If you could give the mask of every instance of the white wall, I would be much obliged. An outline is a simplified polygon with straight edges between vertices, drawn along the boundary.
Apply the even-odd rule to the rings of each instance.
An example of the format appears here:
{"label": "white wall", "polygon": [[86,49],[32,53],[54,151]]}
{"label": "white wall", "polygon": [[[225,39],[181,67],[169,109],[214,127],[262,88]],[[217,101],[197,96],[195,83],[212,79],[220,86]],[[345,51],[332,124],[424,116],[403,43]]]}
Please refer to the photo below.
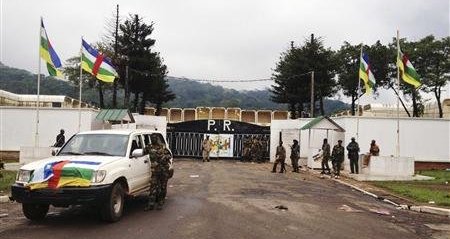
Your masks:
{"label": "white wall", "polygon": [[[416,161],[425,161],[442,160],[450,161],[450,120],[438,119],[400,118],[400,156],[409,157],[414,157]],[[382,118],[360,117],[359,122],[359,138],[358,142],[361,149],[361,153],[365,153],[369,151],[369,146],[372,139],[376,140],[380,148],[380,155],[385,156],[396,155],[397,136],[396,132],[397,126],[397,120],[394,118]],[[347,145],[351,137],[356,137],[357,119],[353,117],[332,118],[345,129],[345,145]]]}
{"label": "white wall", "polygon": [[290,163],[289,157],[290,155],[290,147],[294,138],[298,140],[300,137],[300,146],[301,148],[300,157],[307,157],[307,151],[303,150],[308,147],[307,136],[304,131],[300,133],[300,128],[302,127],[310,121],[310,119],[301,118],[303,119],[289,120],[273,120],[271,123],[271,134],[270,143],[271,141],[270,150],[270,160],[272,163],[275,159],[276,146],[277,147],[279,143],[279,136],[281,131],[283,144],[286,150],[287,156],[286,162]]}
{"label": "white wall", "polygon": [[135,117],[136,124],[136,128],[140,128],[147,129],[156,130],[160,131],[166,138],[167,122],[166,117],[164,116],[159,116],[143,115],[133,114],[134,119]]}
{"label": "white wall", "polygon": [[[14,107],[0,107],[0,150],[10,150],[19,151],[21,146],[34,146],[36,127],[36,108]],[[39,139],[39,145],[43,147],[53,145],[57,134],[59,134],[60,129],[65,129],[66,141],[74,134],[78,132],[78,109],[56,108],[40,108]],[[101,129],[102,125],[101,121],[94,120],[99,111],[91,109],[81,109],[81,131],[97,129]]]}
{"label": "white wall", "polygon": [[[407,157],[414,157],[415,161],[439,161],[450,162],[450,120],[446,119],[432,119],[402,118],[400,121],[400,156]],[[359,122],[359,131],[358,142],[361,149],[361,153],[365,153],[369,151],[369,146],[372,139],[376,140],[380,148],[380,156],[385,156],[396,155],[396,148],[397,136],[396,132],[397,120],[393,118],[360,117]],[[345,133],[329,131],[328,138],[331,146],[335,145],[339,139],[344,140],[343,145],[346,146],[350,141],[351,137],[357,138],[356,134],[357,128],[357,117],[344,116],[333,118],[333,120],[345,129]],[[273,162],[276,147],[278,143],[279,133],[283,130],[292,130],[299,129],[311,119],[297,119],[295,120],[273,120],[271,128],[271,139],[270,158]],[[323,139],[327,137],[325,130],[311,130],[310,147],[312,152],[308,151],[309,133],[307,129],[301,132],[301,157],[307,157],[317,151],[321,146]],[[348,164],[347,156],[344,165]]]}

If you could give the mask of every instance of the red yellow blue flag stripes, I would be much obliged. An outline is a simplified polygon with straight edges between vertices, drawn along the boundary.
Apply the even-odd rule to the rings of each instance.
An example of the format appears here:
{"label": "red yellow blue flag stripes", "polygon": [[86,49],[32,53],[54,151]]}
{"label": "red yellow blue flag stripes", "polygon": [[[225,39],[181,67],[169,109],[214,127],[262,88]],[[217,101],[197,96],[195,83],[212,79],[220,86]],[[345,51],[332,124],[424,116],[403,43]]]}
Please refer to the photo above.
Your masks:
{"label": "red yellow blue flag stripes", "polygon": [[365,92],[370,95],[373,91],[376,81],[374,76],[371,70],[371,67],[369,63],[369,59],[367,54],[366,53],[362,53],[361,55],[359,73],[359,78],[363,80],[365,87]]}
{"label": "red yellow blue flag stripes", "polygon": [[91,180],[94,172],[100,164],[100,162],[80,161],[73,161],[65,160],[63,161],[56,161],[48,163],[42,167],[38,168],[34,171],[30,180],[27,185],[31,190],[43,188],[49,188],[54,189],[64,187],[87,187],[91,185]]}
{"label": "red yellow blue flag stripes", "polygon": [[50,41],[46,32],[42,18],[41,19],[40,41],[40,56],[46,63],[49,74],[49,75],[54,76],[59,78],[63,78],[63,74],[61,72],[62,66],[61,62]]}
{"label": "red yellow blue flag stripes", "polygon": [[421,85],[420,78],[419,74],[416,71],[409,59],[407,55],[405,54],[399,49],[398,51],[397,64],[398,67],[400,72],[401,78],[407,83],[414,86],[416,88],[420,86]]}
{"label": "red yellow blue flag stripes", "polygon": [[83,39],[82,42],[82,69],[90,73],[100,80],[106,82],[113,82],[116,77],[117,77],[117,73],[112,64],[111,59],[104,55],[94,48]]}

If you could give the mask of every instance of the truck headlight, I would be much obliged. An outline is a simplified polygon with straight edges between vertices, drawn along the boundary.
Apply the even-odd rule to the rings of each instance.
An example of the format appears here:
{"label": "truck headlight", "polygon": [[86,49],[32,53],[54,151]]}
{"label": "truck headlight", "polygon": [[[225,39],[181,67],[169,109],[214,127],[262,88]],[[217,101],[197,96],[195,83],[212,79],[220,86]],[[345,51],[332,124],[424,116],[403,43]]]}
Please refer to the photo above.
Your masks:
{"label": "truck headlight", "polygon": [[106,175],[106,170],[97,170],[99,171],[94,171],[92,175],[91,182],[94,183],[99,183],[103,181],[105,179]]}
{"label": "truck headlight", "polygon": [[26,183],[27,183],[31,180],[31,176],[32,172],[31,170],[24,170],[20,169],[18,172],[16,179],[17,182]]}

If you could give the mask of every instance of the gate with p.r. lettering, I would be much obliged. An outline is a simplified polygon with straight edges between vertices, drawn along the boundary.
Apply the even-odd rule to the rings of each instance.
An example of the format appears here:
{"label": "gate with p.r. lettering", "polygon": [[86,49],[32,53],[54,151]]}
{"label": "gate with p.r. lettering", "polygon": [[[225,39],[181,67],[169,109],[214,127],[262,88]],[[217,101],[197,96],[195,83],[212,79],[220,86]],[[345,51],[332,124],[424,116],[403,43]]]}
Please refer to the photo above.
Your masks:
{"label": "gate with p.r. lettering", "polygon": [[175,157],[187,157],[200,158],[202,155],[202,141],[208,135],[213,143],[213,150],[209,157],[228,158],[233,158],[238,159],[242,158],[244,149],[244,142],[256,137],[261,142],[263,151],[262,156],[267,160],[269,156],[270,138],[270,126],[261,126],[254,124],[244,122],[228,120],[196,120],[177,123],[169,123],[167,126],[167,140],[172,152]]}

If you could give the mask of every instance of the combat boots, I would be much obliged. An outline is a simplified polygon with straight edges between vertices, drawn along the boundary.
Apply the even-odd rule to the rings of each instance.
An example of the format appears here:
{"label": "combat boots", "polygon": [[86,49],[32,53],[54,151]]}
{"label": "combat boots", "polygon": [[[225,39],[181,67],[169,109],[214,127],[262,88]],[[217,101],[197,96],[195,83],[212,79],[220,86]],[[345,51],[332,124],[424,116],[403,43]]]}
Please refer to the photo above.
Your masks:
{"label": "combat boots", "polygon": [[152,203],[148,203],[144,209],[144,211],[146,211],[153,210],[155,207],[156,206]]}

